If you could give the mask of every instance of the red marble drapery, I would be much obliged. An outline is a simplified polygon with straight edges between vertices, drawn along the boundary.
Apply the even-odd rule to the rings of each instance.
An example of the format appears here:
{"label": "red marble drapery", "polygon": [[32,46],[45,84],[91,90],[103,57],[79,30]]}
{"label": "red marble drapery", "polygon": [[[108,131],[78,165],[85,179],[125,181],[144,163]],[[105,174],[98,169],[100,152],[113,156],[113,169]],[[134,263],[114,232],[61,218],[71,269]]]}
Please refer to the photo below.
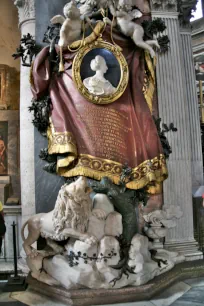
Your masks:
{"label": "red marble drapery", "polygon": [[[65,66],[65,71],[60,77],[56,74],[51,76],[49,67],[48,56],[49,48],[47,47],[42,50],[35,60],[32,72],[32,91],[35,98],[38,98],[48,90],[52,101],[53,107],[51,118],[52,124],[48,131],[49,147],[49,154],[66,154],[65,158],[58,161],[58,174],[62,176],[69,177],[79,175],[83,175],[97,179],[107,176],[111,177],[116,184],[119,181],[122,169],[122,165],[127,164],[133,169],[133,174],[132,181],[128,183],[128,187],[134,189],[138,189],[143,187],[152,182],[162,182],[167,176],[167,171],[164,157],[157,131],[143,93],[144,75],[144,52],[136,48],[132,41],[114,31],[114,39],[117,44],[121,46],[129,67],[130,74],[130,78],[128,86],[122,97],[112,104],[106,105],[95,105],[85,100],[78,91],[72,79],[72,64],[75,54],[68,52],[64,55],[66,61]],[[110,41],[110,34],[107,30],[103,36],[105,40]]]}

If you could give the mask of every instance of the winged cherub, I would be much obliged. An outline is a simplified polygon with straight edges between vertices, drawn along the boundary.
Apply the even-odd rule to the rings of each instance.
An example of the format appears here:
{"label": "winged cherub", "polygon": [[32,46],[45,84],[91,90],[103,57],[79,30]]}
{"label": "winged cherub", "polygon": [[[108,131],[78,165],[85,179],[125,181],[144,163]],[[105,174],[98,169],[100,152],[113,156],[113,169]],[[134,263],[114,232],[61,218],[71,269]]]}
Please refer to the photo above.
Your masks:
{"label": "winged cherub", "polygon": [[65,48],[80,38],[81,31],[82,27],[82,22],[80,18],[80,11],[77,6],[75,1],[73,0],[72,0],[64,6],[64,10],[63,10],[65,18],[61,15],[57,15],[52,18],[51,21],[52,24],[58,24],[56,23],[62,24],[62,26],[60,32],[60,39],[58,45],[61,47]]}
{"label": "winged cherub", "polygon": [[[137,24],[132,20],[142,17],[142,13],[137,9],[132,10],[131,1],[123,0],[119,0],[118,2],[117,9],[110,9],[111,13],[115,18],[116,16],[115,23],[112,25],[119,27],[121,32],[126,36],[131,37],[134,42],[136,46],[148,51],[153,59],[155,56],[155,51],[153,50],[153,46],[159,49],[160,47],[157,41],[158,40],[150,40],[144,41],[144,30],[142,26],[138,24]],[[109,18],[104,18],[104,21],[110,24],[112,23]]]}
{"label": "winged cherub", "polygon": [[81,18],[86,20],[93,17],[100,15],[102,9],[109,9],[113,10],[115,5],[115,2],[119,0],[76,0],[79,5],[80,5],[79,8],[81,14]]}

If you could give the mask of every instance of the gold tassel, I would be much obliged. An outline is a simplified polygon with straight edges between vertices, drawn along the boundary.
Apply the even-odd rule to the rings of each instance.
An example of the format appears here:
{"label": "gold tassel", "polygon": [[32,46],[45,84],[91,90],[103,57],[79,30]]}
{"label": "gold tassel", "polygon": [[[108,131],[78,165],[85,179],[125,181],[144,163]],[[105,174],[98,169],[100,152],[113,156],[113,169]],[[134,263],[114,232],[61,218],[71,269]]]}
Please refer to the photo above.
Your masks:
{"label": "gold tassel", "polygon": [[59,72],[64,72],[65,71],[64,67],[63,58],[63,49],[61,45],[60,47],[60,61],[59,68]]}

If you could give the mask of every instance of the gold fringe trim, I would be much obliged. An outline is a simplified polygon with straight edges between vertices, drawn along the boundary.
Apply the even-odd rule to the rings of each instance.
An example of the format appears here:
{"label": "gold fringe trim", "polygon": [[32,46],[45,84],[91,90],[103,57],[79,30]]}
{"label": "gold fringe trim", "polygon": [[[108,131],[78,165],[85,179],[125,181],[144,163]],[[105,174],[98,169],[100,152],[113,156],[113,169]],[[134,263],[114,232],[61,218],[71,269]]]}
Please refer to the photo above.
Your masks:
{"label": "gold fringe trim", "polygon": [[76,158],[78,154],[77,151],[77,147],[72,133],[68,132],[62,132],[60,133],[53,130],[54,129],[52,123],[51,124],[47,131],[48,145],[48,153],[51,154],[59,154],[70,153],[76,157],[74,158]]}
{"label": "gold fringe trim", "polygon": [[147,66],[148,72],[148,81],[144,92],[145,98],[149,107],[149,108],[152,114],[153,108],[153,101],[155,89],[156,79],[155,73],[156,63],[157,62],[156,57],[154,58],[153,63],[149,53],[150,52],[145,51],[145,61]]}
{"label": "gold fringe trim", "polygon": [[[122,164],[108,160],[95,157],[89,155],[81,154],[78,158],[77,163],[73,169],[63,168],[58,168],[58,175],[66,177],[71,177],[80,175],[90,177],[97,180],[101,180],[105,176],[111,178],[114,183],[117,184],[119,183],[122,172]],[[164,156],[160,154],[160,157],[156,157],[152,160],[148,160],[144,162],[133,170],[133,180],[127,184],[127,187],[131,189],[140,189],[144,187],[150,183],[160,183],[164,181],[168,177],[168,173],[166,165]]]}
{"label": "gold fringe trim", "polygon": [[148,193],[153,195],[158,194],[162,194],[163,192],[163,183],[157,183],[155,184],[153,185],[155,186],[149,186],[147,191]]}
{"label": "gold fringe trim", "polygon": [[[48,143],[48,150],[49,154],[67,154],[67,156],[57,161],[57,172],[60,176],[69,177],[78,176],[80,175],[92,178],[100,181],[104,176],[110,177],[115,184],[119,183],[123,168],[122,164],[109,160],[100,158],[85,154],[78,155],[76,143],[71,132],[56,132],[50,119],[50,126],[47,131]],[[166,161],[164,155],[160,154],[161,155],[150,160],[146,160],[137,167],[132,170],[132,182],[127,183],[127,187],[134,190],[142,188],[150,184],[149,192],[152,194],[158,193],[158,184],[160,184],[168,177],[168,173],[166,165]]]}
{"label": "gold fringe trim", "polygon": [[67,155],[67,157],[63,159],[59,159],[57,162],[57,172],[60,168],[67,167],[76,159],[76,156],[69,155],[68,157]]}

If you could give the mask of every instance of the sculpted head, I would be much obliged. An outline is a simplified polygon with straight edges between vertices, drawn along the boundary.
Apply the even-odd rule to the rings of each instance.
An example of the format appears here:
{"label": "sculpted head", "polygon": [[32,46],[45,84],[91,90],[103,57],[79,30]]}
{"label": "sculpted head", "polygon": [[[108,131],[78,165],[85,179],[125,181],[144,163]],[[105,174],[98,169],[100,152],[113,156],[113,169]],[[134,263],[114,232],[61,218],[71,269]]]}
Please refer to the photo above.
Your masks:
{"label": "sculpted head", "polygon": [[77,202],[78,201],[82,200],[85,198],[89,198],[89,195],[91,191],[90,187],[88,185],[86,177],[80,176],[76,181],[68,185],[66,185],[64,190],[65,192],[66,193],[73,196]]}
{"label": "sculpted head", "polygon": [[80,16],[80,11],[77,6],[75,1],[73,0],[72,0],[64,6],[64,10],[63,11],[66,18],[75,19],[79,18]]}
{"label": "sculpted head", "polygon": [[104,73],[105,74],[107,72],[108,68],[105,60],[102,56],[98,55],[91,61],[91,69],[94,71],[100,71]]}

